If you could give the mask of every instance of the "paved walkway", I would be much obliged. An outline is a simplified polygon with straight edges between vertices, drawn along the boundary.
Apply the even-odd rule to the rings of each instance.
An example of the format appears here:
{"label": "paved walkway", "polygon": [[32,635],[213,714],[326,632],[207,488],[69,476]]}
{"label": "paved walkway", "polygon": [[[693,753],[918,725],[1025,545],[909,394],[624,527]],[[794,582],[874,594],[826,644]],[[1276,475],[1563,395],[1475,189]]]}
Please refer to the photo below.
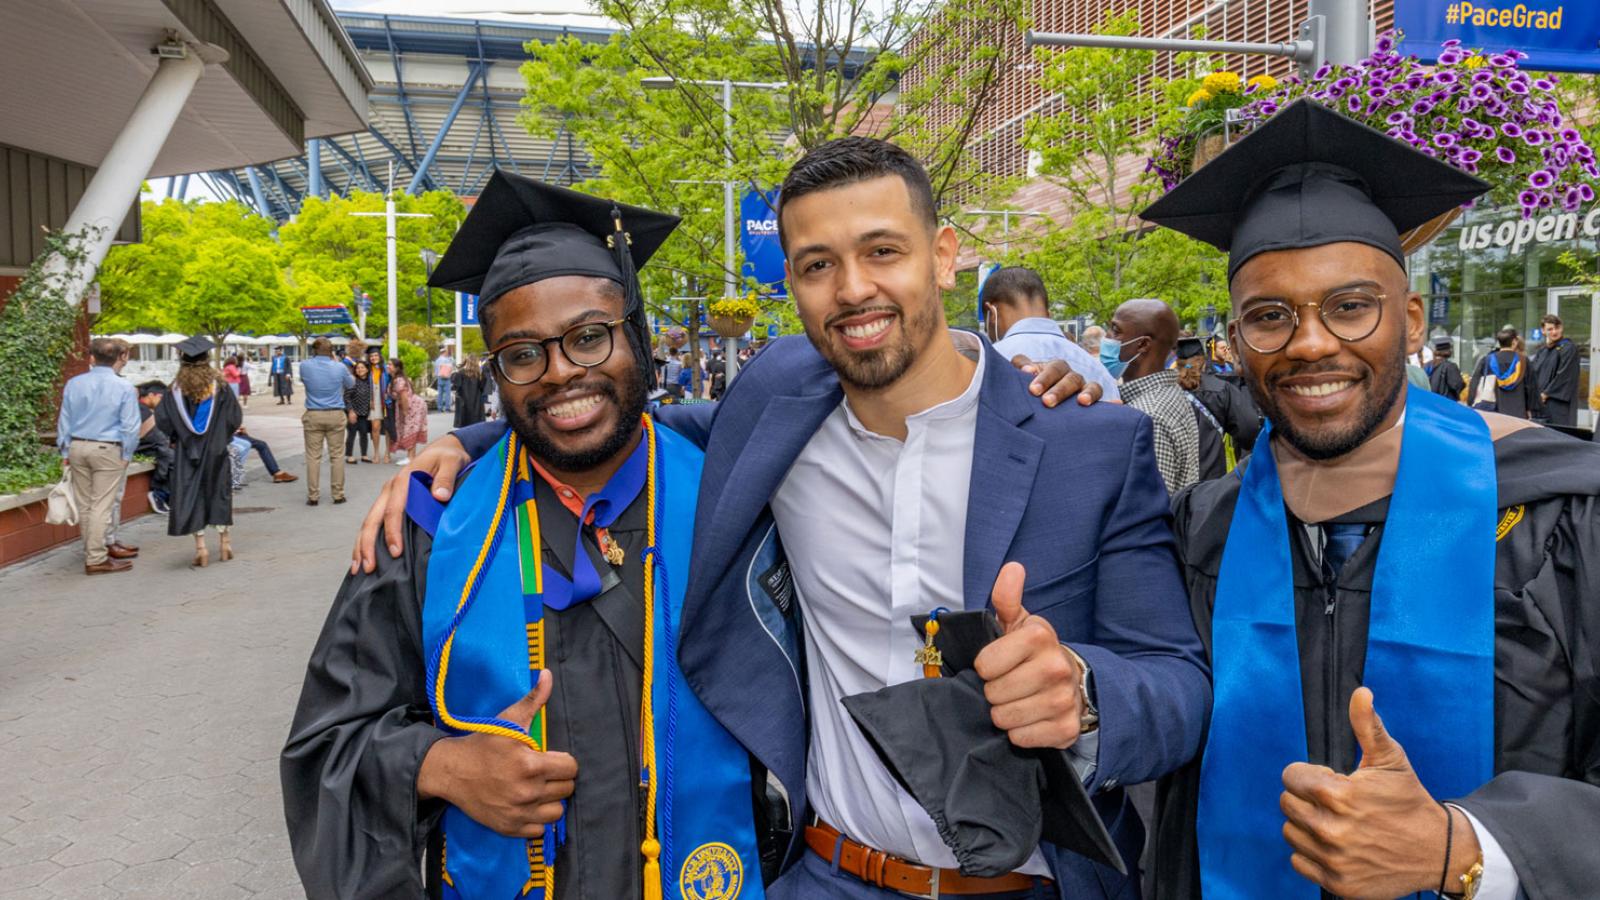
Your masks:
{"label": "paved walkway", "polygon": [[[325,471],[322,504],[306,507],[298,407],[278,407],[259,396],[247,411],[246,426],[270,444],[286,470],[302,475],[301,483],[272,484],[252,455],[248,486],[235,497],[235,561],[218,563],[213,533],[211,566],[191,570],[192,538],[166,536],[164,517],[144,516],[125,525],[125,540],[142,547],[132,573],[86,578],[78,546],[62,548],[0,571],[0,898],[159,898],[163,900],[285,899],[303,897],[291,862],[281,807],[277,763],[310,651],[345,568],[358,522],[393,466],[359,465],[347,469],[348,504],[331,506]],[[430,435],[447,431],[448,414],[430,416]]]}

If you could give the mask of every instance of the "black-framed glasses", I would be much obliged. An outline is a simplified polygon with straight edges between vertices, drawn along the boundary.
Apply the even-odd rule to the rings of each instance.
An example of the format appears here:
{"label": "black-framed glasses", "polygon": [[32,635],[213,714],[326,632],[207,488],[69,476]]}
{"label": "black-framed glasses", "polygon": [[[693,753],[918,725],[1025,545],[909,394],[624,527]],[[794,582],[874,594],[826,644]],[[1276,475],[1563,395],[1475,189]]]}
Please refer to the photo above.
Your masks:
{"label": "black-framed glasses", "polygon": [[538,340],[526,339],[512,341],[490,352],[487,357],[499,374],[512,384],[521,385],[529,384],[541,378],[548,369],[549,353],[546,348],[550,343],[556,343],[567,360],[575,366],[590,368],[606,363],[614,349],[614,328],[627,320],[620,318],[612,321],[587,323],[575,326],[558,336]]}
{"label": "black-framed glasses", "polygon": [[1361,288],[1352,288],[1334,292],[1318,303],[1291,304],[1283,301],[1269,301],[1248,308],[1237,319],[1238,335],[1256,353],[1267,354],[1279,352],[1288,344],[1300,324],[1298,309],[1302,307],[1317,307],[1324,327],[1339,340],[1349,343],[1365,339],[1375,331],[1381,321],[1382,310],[1386,295]]}

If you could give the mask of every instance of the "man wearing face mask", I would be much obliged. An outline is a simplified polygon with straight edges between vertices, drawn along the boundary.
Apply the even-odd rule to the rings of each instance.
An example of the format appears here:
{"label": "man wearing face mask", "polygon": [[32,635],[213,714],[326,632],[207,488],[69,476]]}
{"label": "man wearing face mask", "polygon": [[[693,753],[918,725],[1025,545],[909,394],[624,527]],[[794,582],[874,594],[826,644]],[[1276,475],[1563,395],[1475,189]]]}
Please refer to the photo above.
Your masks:
{"label": "man wearing face mask", "polygon": [[1120,392],[1123,402],[1147,414],[1154,423],[1155,450],[1159,470],[1170,494],[1174,494],[1199,480],[1199,434],[1194,412],[1178,380],[1178,372],[1165,366],[1180,332],[1176,314],[1163,302],[1156,299],[1134,299],[1121,304],[1108,324],[1100,349],[1101,361],[1112,375],[1121,378]]}
{"label": "man wearing face mask", "polygon": [[985,281],[981,291],[981,300],[985,312],[984,327],[997,352],[1007,359],[1023,356],[1033,359],[1062,359],[1086,379],[1102,386],[1104,400],[1119,401],[1120,396],[1116,380],[1091,352],[1067,339],[1049,315],[1048,292],[1038,273],[1023,267],[1005,267],[993,273]]}

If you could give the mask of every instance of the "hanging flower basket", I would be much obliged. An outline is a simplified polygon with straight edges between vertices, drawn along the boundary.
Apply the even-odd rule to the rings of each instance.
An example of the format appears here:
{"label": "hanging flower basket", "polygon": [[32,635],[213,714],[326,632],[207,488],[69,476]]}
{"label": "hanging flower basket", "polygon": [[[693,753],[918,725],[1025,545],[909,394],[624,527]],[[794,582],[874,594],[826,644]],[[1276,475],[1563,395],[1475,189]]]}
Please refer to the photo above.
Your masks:
{"label": "hanging flower basket", "polygon": [[733,338],[744,334],[750,330],[754,322],[754,316],[722,316],[713,314],[708,317],[709,324],[716,333],[725,338]]}
{"label": "hanging flower basket", "polygon": [[747,333],[762,310],[759,294],[751,293],[741,297],[734,297],[710,300],[707,307],[709,325],[723,338],[734,338]]}
{"label": "hanging flower basket", "polygon": [[[1490,54],[1463,48],[1458,40],[1446,42],[1432,67],[1397,52],[1393,33],[1380,36],[1373,54],[1352,66],[1323,65],[1307,80],[1295,76],[1274,84],[1252,80],[1238,90],[1236,76],[1214,72],[1190,98],[1179,124],[1161,138],[1147,168],[1160,176],[1167,191],[1217,154],[1202,150],[1215,126],[1217,104],[1229,105],[1235,135],[1246,133],[1298,99],[1309,98],[1492,185],[1486,202],[1520,210],[1524,219],[1554,207],[1572,212],[1595,198],[1600,169],[1595,154],[1558,107],[1556,76],[1521,71],[1518,64],[1526,55],[1516,50]],[[1438,236],[1457,218],[1458,212],[1440,217],[1403,235],[1403,247],[1410,253]]]}

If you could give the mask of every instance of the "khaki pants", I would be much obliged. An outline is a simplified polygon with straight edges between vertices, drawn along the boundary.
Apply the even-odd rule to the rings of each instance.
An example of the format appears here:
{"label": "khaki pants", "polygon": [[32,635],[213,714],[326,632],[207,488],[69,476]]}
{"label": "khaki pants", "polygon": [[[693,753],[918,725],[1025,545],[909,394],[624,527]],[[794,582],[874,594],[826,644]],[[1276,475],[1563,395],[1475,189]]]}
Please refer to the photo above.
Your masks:
{"label": "khaki pants", "polygon": [[86,565],[105,563],[108,557],[106,535],[111,522],[113,507],[120,499],[118,488],[126,471],[127,463],[122,457],[122,445],[108,442],[73,440],[69,447],[68,457],[73,489],[79,512],[79,523],[84,541]]}
{"label": "khaki pants", "polygon": [[343,453],[343,437],[347,420],[346,412],[341,409],[307,410],[302,415],[307,473],[307,500],[317,501],[320,496],[320,471],[322,458],[325,448],[330,460],[330,489],[334,500],[344,500],[345,459]]}

